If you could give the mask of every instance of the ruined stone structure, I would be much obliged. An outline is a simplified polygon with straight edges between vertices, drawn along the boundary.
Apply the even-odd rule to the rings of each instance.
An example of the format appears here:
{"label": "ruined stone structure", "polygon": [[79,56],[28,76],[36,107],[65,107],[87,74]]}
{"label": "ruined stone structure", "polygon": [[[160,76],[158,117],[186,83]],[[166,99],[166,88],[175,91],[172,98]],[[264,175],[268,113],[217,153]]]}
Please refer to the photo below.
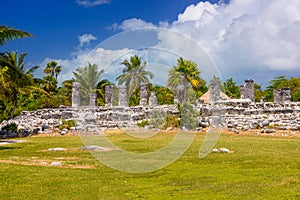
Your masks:
{"label": "ruined stone structure", "polygon": [[148,83],[141,83],[140,86],[140,105],[145,106],[148,104]]}
{"label": "ruined stone structure", "polygon": [[122,86],[119,87],[118,100],[118,106],[128,106],[127,95],[127,87],[123,86]]}
{"label": "ruined stone structure", "polygon": [[157,106],[157,101],[156,92],[155,91],[151,91],[150,97],[149,100],[149,105],[152,106]]}
{"label": "ruined stone structure", "polygon": [[183,103],[184,94],[184,90],[179,88],[177,88],[174,92],[174,104],[179,104]]}
{"label": "ruined stone structure", "polygon": [[282,88],[280,89],[277,90],[276,88],[273,92],[274,94],[274,102],[277,103],[287,102],[291,101],[290,88]]}
{"label": "ruined stone structure", "polygon": [[210,102],[214,103],[215,102],[219,100],[220,100],[220,85],[219,80],[215,79],[212,79],[210,82]]}
{"label": "ruined stone structure", "polygon": [[76,82],[73,82],[72,85],[72,107],[77,108],[80,106],[80,83]]}
{"label": "ruined stone structure", "polygon": [[95,107],[96,105],[96,95],[97,94],[93,93],[89,95],[89,106],[91,107]]}
{"label": "ruined stone structure", "polygon": [[[56,109],[43,109],[31,112],[27,111],[23,111],[20,115],[8,121],[3,121],[0,125],[0,129],[6,125],[12,123],[16,123],[23,136],[27,136],[30,134],[43,133],[49,130],[56,129],[62,122],[62,120],[76,120],[76,125],[73,130],[82,132],[89,131],[97,132],[99,130],[110,128],[136,128],[138,123],[144,120],[152,121],[155,116],[162,116],[158,121],[164,120],[164,116],[170,115],[179,117],[183,116],[178,109],[178,105],[157,105],[157,98],[155,92],[151,92],[149,100],[149,105],[147,105],[148,95],[148,84],[141,84],[141,105],[129,107],[127,106],[126,87],[120,87],[119,94],[119,106],[113,108],[113,86],[109,85],[105,87],[106,101],[106,106],[96,106],[96,94],[90,94],[90,106],[80,106],[79,89],[81,88],[77,82],[73,83],[72,98],[72,107],[62,106]],[[210,90],[212,91],[210,95],[213,101],[212,103],[199,103],[197,106],[193,105],[189,108],[197,112],[190,111],[187,113],[190,118],[190,113],[201,113],[201,115],[197,114],[192,120],[199,122],[198,128],[211,127],[221,128],[225,127],[238,133],[240,130],[259,129],[264,133],[272,133],[278,131],[300,131],[300,102],[290,102],[290,90],[285,88],[274,92],[276,101],[275,103],[265,102],[256,103],[250,98],[242,99],[224,100],[220,99],[219,81],[212,81]],[[17,137],[16,132],[14,135],[3,129],[0,133],[0,138]],[[245,83],[244,89],[244,94],[253,87],[253,81],[250,80]],[[246,98],[252,95],[251,91],[247,95]],[[198,129],[193,126],[193,129]]]}
{"label": "ruined stone structure", "polygon": [[240,89],[241,99],[249,99],[253,102],[255,101],[254,96],[254,81],[251,79],[247,80],[246,79],[244,85],[240,86]]}
{"label": "ruined stone structure", "polygon": [[114,90],[114,86],[112,85],[109,85],[105,86],[105,100],[106,106],[110,107],[113,106],[113,100]]}

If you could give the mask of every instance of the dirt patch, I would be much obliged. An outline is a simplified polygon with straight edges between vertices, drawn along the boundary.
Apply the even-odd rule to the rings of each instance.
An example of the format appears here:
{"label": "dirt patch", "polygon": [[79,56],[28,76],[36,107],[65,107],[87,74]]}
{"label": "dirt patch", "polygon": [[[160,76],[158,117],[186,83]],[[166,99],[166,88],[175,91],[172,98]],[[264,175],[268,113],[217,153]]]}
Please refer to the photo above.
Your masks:
{"label": "dirt patch", "polygon": [[28,160],[24,161],[6,160],[0,160],[0,163],[12,164],[28,166],[37,166],[54,167],[64,168],[81,169],[92,169],[96,167],[89,165],[70,164],[67,164],[62,161],[67,160],[71,160],[69,157],[69,159],[64,158],[60,158],[59,160],[61,163],[61,165],[52,165],[52,163],[57,162],[58,159],[52,160],[54,161],[46,160]]}

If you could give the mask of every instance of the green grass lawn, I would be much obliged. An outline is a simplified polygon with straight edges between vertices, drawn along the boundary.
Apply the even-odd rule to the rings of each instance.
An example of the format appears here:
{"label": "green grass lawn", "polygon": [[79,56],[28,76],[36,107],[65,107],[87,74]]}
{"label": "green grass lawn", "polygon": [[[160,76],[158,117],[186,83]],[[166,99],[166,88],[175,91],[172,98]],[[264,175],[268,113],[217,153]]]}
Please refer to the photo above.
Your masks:
{"label": "green grass lawn", "polygon": [[[169,166],[154,172],[137,174],[132,174],[114,170],[104,165],[94,158],[88,151],[80,150],[82,143],[80,137],[73,136],[47,137],[36,137],[26,138],[26,143],[4,145],[0,146],[0,199],[252,199],[300,199],[300,138],[281,138],[258,136],[222,135],[216,145],[217,148],[224,147],[234,151],[234,153],[212,153],[200,160],[198,154],[205,135],[198,132],[195,140],[185,154]],[[141,152],[152,151],[160,148],[166,144],[173,138],[175,134],[165,133],[159,134],[149,139],[134,139],[125,135],[116,133],[108,135],[110,139],[120,147],[132,151]],[[68,150],[61,151],[51,152],[46,150],[52,147],[62,147]],[[52,161],[59,161],[64,164],[60,167],[48,166]]]}

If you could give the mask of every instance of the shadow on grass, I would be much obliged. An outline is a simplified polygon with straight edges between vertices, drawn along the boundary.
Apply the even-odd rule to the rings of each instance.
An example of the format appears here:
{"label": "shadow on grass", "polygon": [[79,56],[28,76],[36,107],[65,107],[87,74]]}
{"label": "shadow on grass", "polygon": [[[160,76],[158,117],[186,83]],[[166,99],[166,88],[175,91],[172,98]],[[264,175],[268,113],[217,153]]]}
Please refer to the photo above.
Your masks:
{"label": "shadow on grass", "polygon": [[2,150],[15,149],[21,149],[21,147],[12,147],[4,146],[0,146],[0,152]]}

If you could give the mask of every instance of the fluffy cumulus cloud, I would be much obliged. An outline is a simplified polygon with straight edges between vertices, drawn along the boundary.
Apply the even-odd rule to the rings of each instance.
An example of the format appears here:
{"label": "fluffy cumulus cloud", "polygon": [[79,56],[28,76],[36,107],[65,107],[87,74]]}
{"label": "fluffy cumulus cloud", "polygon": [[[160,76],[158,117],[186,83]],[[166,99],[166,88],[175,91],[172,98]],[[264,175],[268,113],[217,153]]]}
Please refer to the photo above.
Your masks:
{"label": "fluffy cumulus cloud", "polygon": [[[128,19],[119,24],[114,24],[109,28],[120,30],[129,30],[138,28],[161,27],[176,31],[188,37],[204,49],[210,56],[217,65],[221,73],[223,79],[233,77],[238,83],[242,83],[244,79],[252,78],[257,82],[266,85],[268,81],[278,75],[295,76],[299,76],[300,72],[300,0],[232,0],[226,4],[221,1],[217,4],[212,4],[208,2],[200,2],[197,4],[188,6],[183,13],[180,13],[177,20],[173,22],[161,22],[157,25],[136,18]],[[111,58],[125,54],[128,56],[128,50],[123,47],[118,50],[109,50],[100,48],[92,53],[80,52],[73,60],[60,60],[61,64],[65,66],[70,72],[62,75],[61,79],[70,78],[72,72],[76,67],[84,65],[90,62],[105,66],[105,62]],[[190,55],[190,58],[194,59],[198,56],[201,61],[204,54],[193,47],[194,44],[180,46],[180,39],[174,34],[169,34],[163,32],[157,35],[160,42],[155,46],[158,48],[168,49],[172,52],[180,51]],[[79,37],[79,41],[81,46],[97,38],[89,34],[85,34]],[[160,51],[161,57],[157,54],[153,58],[153,63],[159,64],[161,58],[165,60],[163,65],[167,66],[168,55],[163,55]],[[113,74],[117,70],[121,71],[119,60],[113,71],[107,70]],[[173,59],[169,61],[171,67],[176,61],[173,53],[168,57]],[[204,65],[209,62],[203,61]],[[96,2],[105,2],[103,1],[93,1]]]}
{"label": "fluffy cumulus cloud", "polygon": [[81,48],[84,44],[89,44],[91,40],[92,41],[97,39],[97,38],[91,34],[85,34],[78,36],[78,39],[80,44],[79,44]]}
{"label": "fluffy cumulus cloud", "polygon": [[97,6],[103,4],[109,4],[110,2],[110,0],[78,0],[76,1],[78,5],[85,7],[92,7]]}
{"label": "fluffy cumulus cloud", "polygon": [[155,27],[155,25],[149,22],[143,21],[145,20],[135,18],[131,18],[131,19],[124,20],[121,24],[114,23],[112,26],[108,27],[108,29],[117,30],[125,30],[123,31],[130,30],[140,28],[144,28]]}
{"label": "fluffy cumulus cloud", "polygon": [[[195,5],[191,5],[186,8],[184,12],[179,14],[177,20],[169,23],[165,22],[158,23],[157,27],[169,28],[177,31],[193,39],[201,45],[217,64],[222,74],[223,78],[227,78],[231,76],[240,78],[241,80],[247,78],[262,79],[258,81],[265,81],[281,74],[290,76],[300,72],[300,1],[298,0],[232,0],[227,4],[223,3],[213,4],[209,2],[200,2]],[[136,18],[126,20],[120,25],[115,24],[114,27],[124,30],[154,26],[153,24]],[[177,44],[177,40],[169,42],[170,48]],[[169,41],[172,37],[163,37]],[[185,50],[194,53],[190,48]]]}
{"label": "fluffy cumulus cloud", "polygon": [[169,25],[170,28],[177,30],[195,39],[203,46],[216,62],[224,76],[236,76],[239,74],[250,77],[256,75],[266,79],[265,75],[270,76],[279,74],[292,75],[296,72],[300,72],[300,37],[299,33],[300,29],[300,0],[231,0],[229,4],[212,4],[208,2],[201,2],[196,5],[189,6],[183,13],[178,15],[178,20]]}
{"label": "fluffy cumulus cloud", "polygon": [[58,78],[59,83],[66,80],[73,78],[73,73],[77,68],[86,66],[90,63],[98,65],[98,69],[100,70],[104,69],[105,73],[103,74],[103,78],[109,79],[113,82],[118,75],[119,75],[122,70],[122,66],[120,64],[124,59],[128,59],[132,55],[130,50],[128,49],[113,50],[109,50],[101,48],[96,48],[89,51],[80,51],[71,59],[60,59],[46,58],[39,66],[46,66],[48,62],[53,61],[53,60],[59,63],[59,65],[63,66],[62,71]]}

